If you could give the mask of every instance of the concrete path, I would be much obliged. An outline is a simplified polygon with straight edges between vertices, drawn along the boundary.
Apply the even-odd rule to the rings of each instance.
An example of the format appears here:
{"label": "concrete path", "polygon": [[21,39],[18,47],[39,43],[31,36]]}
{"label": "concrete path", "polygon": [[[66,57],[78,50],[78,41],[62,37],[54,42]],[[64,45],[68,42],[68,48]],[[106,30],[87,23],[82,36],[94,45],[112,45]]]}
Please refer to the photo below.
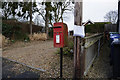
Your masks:
{"label": "concrete path", "polygon": [[112,66],[110,66],[110,48],[108,47],[108,43],[106,43],[102,46],[101,51],[99,57],[97,57],[93,63],[92,67],[90,68],[88,73],[86,77],[89,78],[111,78],[112,76]]}

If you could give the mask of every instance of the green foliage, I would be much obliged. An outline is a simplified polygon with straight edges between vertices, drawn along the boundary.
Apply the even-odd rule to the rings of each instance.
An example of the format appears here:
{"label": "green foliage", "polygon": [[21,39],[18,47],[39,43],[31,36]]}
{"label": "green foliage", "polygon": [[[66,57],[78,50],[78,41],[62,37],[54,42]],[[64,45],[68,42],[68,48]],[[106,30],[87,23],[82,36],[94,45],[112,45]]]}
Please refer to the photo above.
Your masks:
{"label": "green foliage", "polygon": [[74,45],[73,39],[70,40],[69,38],[68,47],[71,49],[73,49]]}
{"label": "green foliage", "polygon": [[69,47],[65,47],[67,48],[64,48],[63,53],[65,55],[71,55],[71,51],[70,53],[71,49]]}
{"label": "green foliage", "polygon": [[104,25],[107,24],[111,24],[108,22],[102,22],[100,23],[90,24],[85,26],[85,29],[86,33],[103,33],[104,31]]}
{"label": "green foliage", "polygon": [[15,40],[11,40],[12,43],[15,43]]}
{"label": "green foliage", "polygon": [[15,34],[15,40],[21,40],[26,41],[30,41],[30,40],[27,34],[24,33],[20,31],[19,33]]}
{"label": "green foliage", "polygon": [[[63,48],[63,55],[72,56],[73,56],[73,48],[74,46],[73,39],[69,39],[68,42],[68,46]],[[60,54],[60,48],[57,52],[57,54]]]}
{"label": "green foliage", "polygon": [[27,34],[23,33],[21,30],[21,26],[15,25],[11,25],[3,23],[2,26],[2,34],[7,37],[14,40],[27,40],[25,39],[29,40],[29,36],[28,38]]}
{"label": "green foliage", "polygon": [[49,31],[49,37],[53,38],[53,28],[50,28]]}
{"label": "green foliage", "polygon": [[73,41],[70,40],[68,43],[68,46],[66,47],[64,47],[63,52],[64,55],[73,56],[73,49],[74,45]]}
{"label": "green foliage", "polygon": [[2,26],[2,34],[6,36],[7,37],[11,37],[15,34],[18,34],[20,31],[21,27],[19,26],[14,26],[3,23]]}

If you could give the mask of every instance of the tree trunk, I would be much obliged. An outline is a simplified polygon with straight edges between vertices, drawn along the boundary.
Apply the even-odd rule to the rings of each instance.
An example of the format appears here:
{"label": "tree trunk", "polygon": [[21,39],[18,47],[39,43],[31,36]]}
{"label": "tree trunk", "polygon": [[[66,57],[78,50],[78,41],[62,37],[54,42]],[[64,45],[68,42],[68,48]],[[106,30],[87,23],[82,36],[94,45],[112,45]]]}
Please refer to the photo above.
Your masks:
{"label": "tree trunk", "polygon": [[45,19],[46,17],[45,26],[45,32],[47,35],[47,40],[49,36],[48,37],[49,27],[49,13],[47,9],[47,6],[46,8],[46,12]]}
{"label": "tree trunk", "polygon": [[30,2],[31,7],[30,8],[30,33],[32,36],[32,2]]}

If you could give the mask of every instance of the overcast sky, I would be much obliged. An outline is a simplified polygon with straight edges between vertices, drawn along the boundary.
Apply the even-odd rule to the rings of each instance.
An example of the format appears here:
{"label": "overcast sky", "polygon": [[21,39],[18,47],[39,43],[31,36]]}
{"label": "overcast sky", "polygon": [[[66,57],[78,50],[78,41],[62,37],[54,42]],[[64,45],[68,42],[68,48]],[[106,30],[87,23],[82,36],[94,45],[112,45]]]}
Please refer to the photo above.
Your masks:
{"label": "overcast sky", "polygon": [[[118,0],[83,0],[83,22],[85,22],[90,19],[91,21],[96,22],[103,22],[104,20],[104,18],[105,14],[112,10],[117,10],[118,8]],[[64,19],[64,22],[68,25],[68,29],[71,30],[73,30],[74,22],[74,13],[72,12],[68,12],[70,13],[65,14],[65,16],[69,16],[68,17]]]}
{"label": "overcast sky", "polygon": [[[83,22],[84,22],[90,19],[91,21],[96,22],[103,22],[104,21],[104,17],[106,13],[112,10],[117,10],[118,8],[118,0],[83,0]],[[67,19],[65,19],[66,24],[67,22],[68,28],[69,30],[73,30],[74,22],[74,14],[72,12],[68,14],[66,14],[70,17]]]}

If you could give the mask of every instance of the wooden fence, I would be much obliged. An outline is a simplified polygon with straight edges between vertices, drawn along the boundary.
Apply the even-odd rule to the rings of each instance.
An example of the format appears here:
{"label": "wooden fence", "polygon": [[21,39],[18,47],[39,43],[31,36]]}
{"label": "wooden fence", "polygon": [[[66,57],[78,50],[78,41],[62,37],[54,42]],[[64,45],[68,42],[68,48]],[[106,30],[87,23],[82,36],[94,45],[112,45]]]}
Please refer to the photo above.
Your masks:
{"label": "wooden fence", "polygon": [[97,34],[87,37],[86,36],[82,42],[81,41],[82,45],[81,48],[82,56],[81,54],[82,61],[82,63],[81,61],[83,68],[82,66],[83,70],[84,71],[82,71],[84,75],[86,75],[88,71],[96,57],[97,56],[99,56],[101,46],[103,45],[103,34]]}
{"label": "wooden fence", "polygon": [[104,31],[113,32],[117,32],[117,24],[105,24]]}

